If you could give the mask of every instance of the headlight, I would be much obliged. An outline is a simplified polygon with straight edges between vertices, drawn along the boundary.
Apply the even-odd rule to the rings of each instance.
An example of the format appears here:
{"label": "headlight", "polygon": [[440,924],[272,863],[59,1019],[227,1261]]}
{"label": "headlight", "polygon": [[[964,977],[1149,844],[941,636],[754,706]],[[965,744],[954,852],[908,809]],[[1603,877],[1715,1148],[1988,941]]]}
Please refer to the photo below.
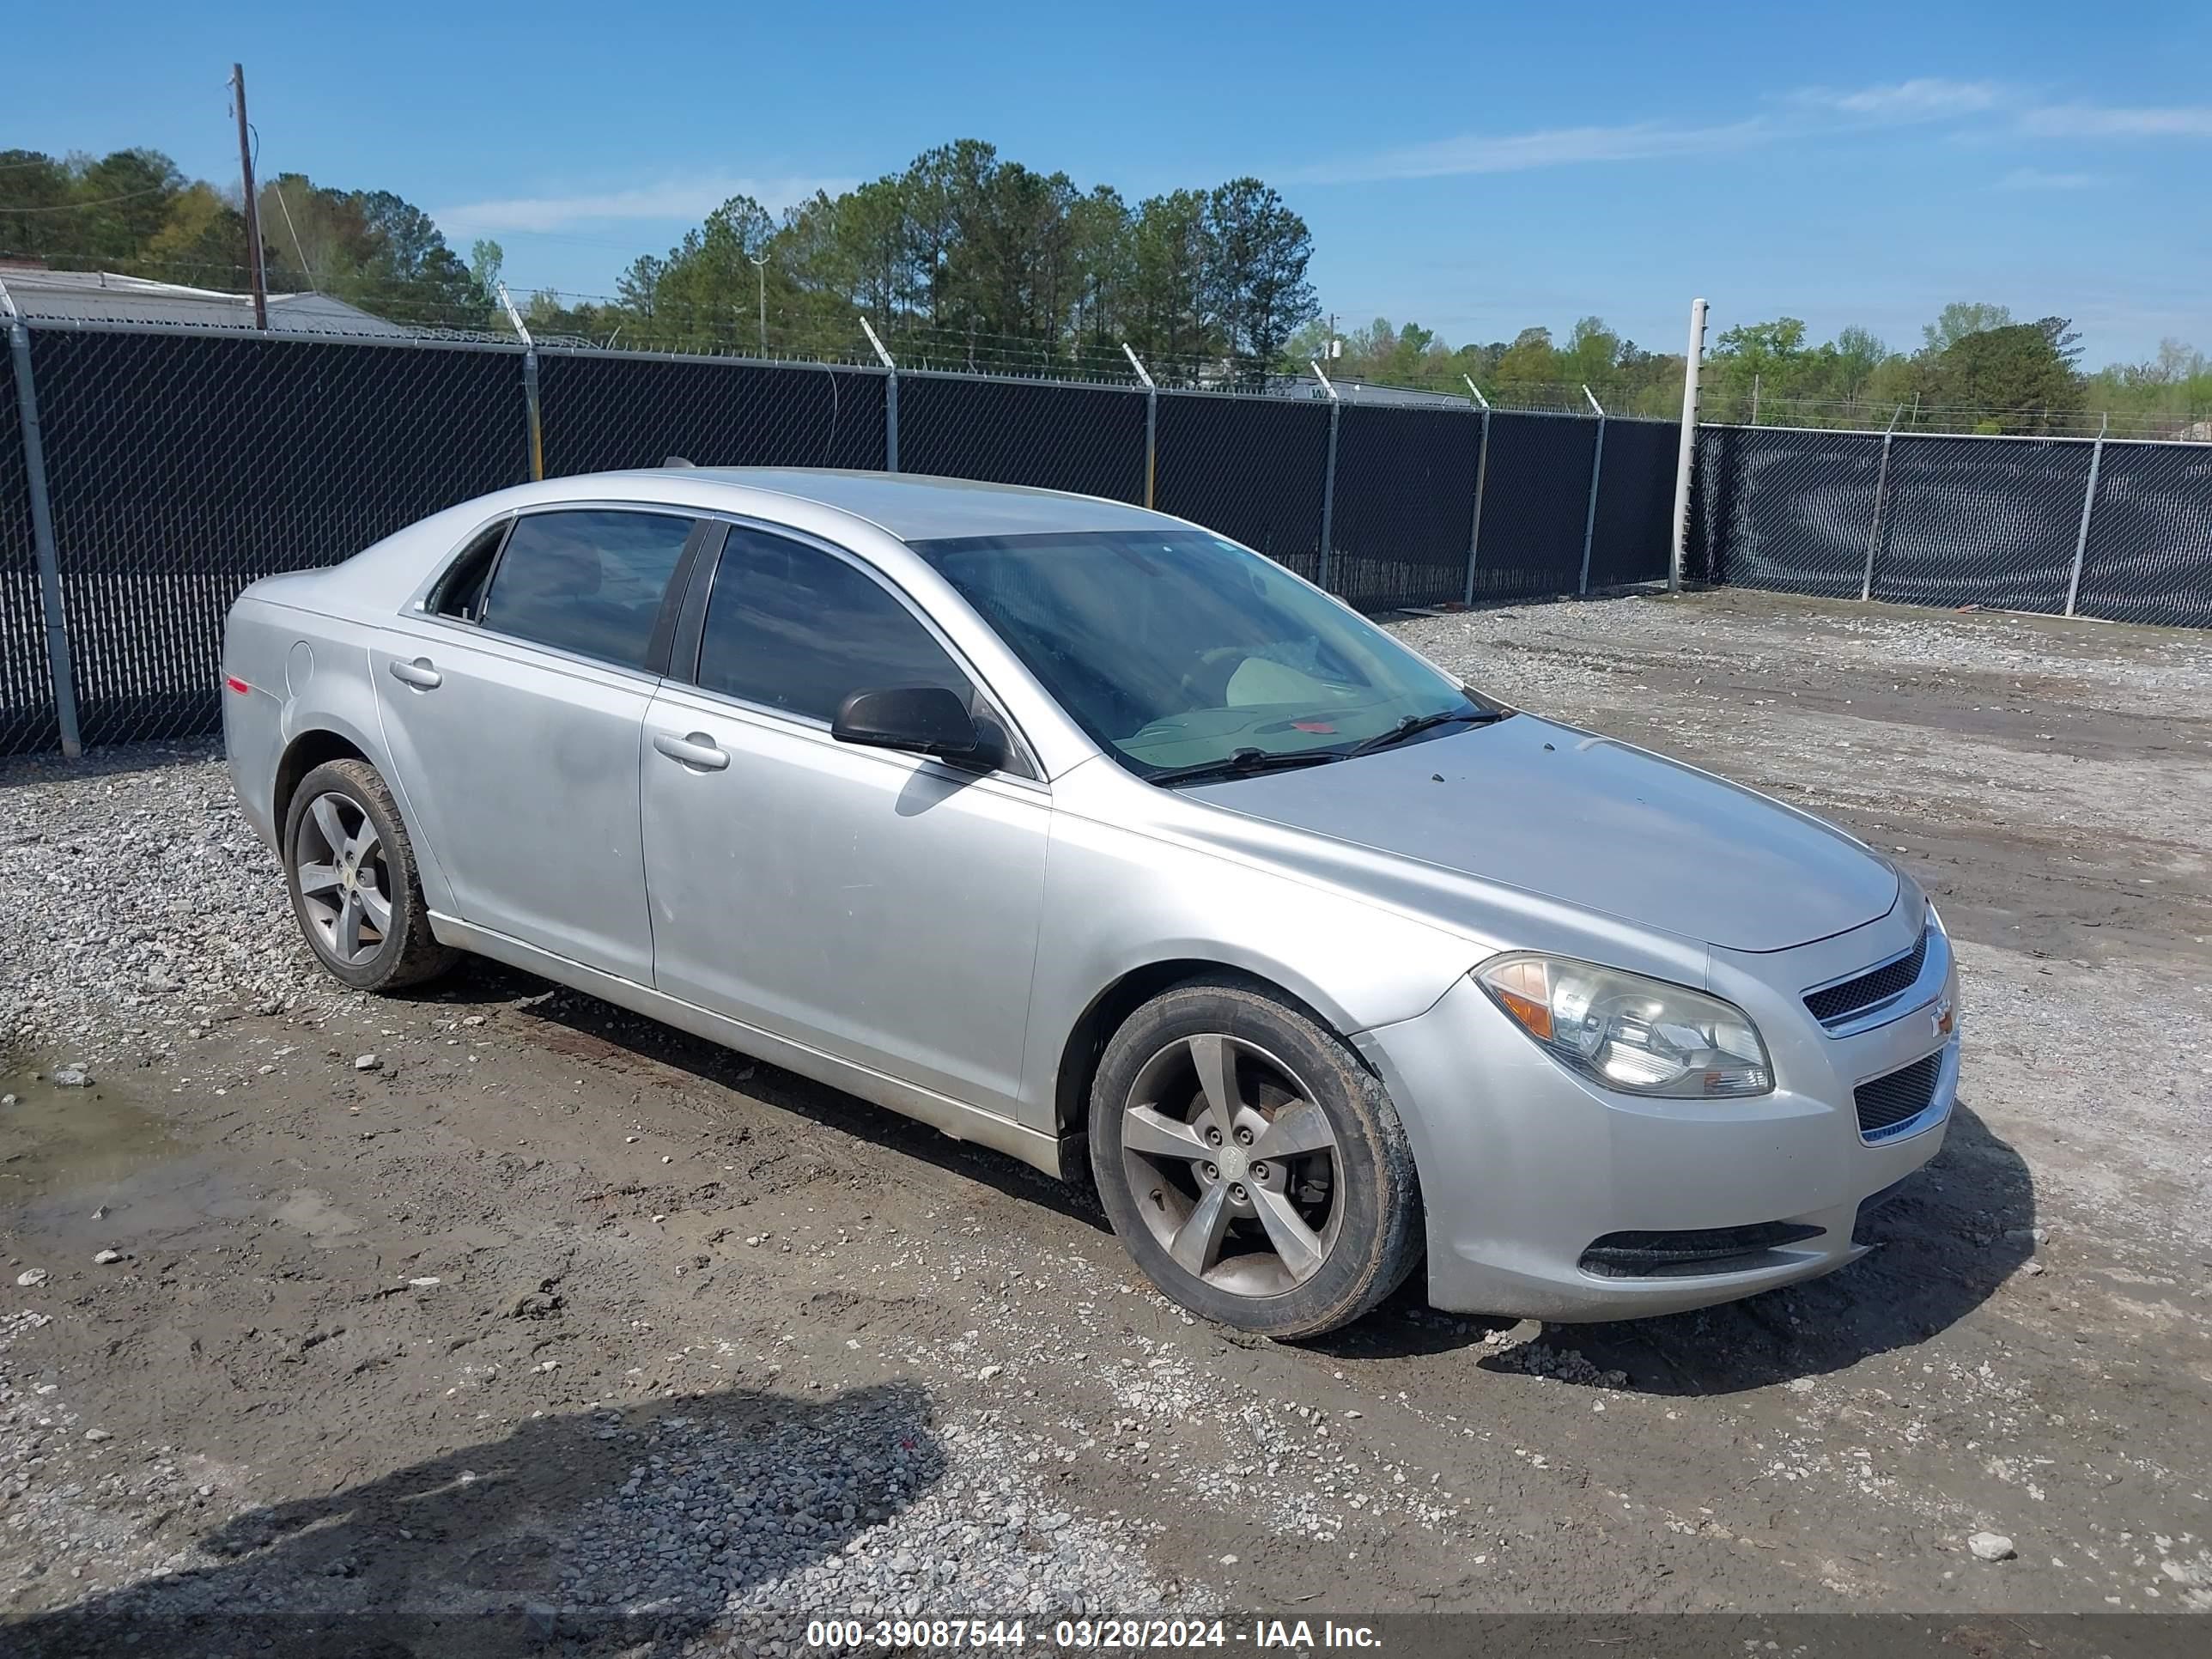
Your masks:
{"label": "headlight", "polygon": [[1611,1090],[1642,1095],[1685,1098],[1738,1097],[1766,1094],[1774,1087],[1771,1066],[1759,1035],[1748,1016],[1729,1002],[1684,987],[1571,959],[1514,952],[1494,958],[1474,970],[1474,979],[1518,1025],[1558,1060]]}

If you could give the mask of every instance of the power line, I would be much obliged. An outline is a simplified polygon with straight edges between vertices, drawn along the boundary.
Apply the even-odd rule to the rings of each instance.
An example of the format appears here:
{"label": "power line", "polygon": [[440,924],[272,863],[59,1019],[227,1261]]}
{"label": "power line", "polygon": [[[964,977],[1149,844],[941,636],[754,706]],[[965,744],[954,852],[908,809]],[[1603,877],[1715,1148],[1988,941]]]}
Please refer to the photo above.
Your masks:
{"label": "power line", "polygon": [[0,206],[0,212],[23,214],[46,213],[88,210],[155,195],[171,194],[170,186],[160,185],[88,202],[77,202],[36,207],[19,207]]}

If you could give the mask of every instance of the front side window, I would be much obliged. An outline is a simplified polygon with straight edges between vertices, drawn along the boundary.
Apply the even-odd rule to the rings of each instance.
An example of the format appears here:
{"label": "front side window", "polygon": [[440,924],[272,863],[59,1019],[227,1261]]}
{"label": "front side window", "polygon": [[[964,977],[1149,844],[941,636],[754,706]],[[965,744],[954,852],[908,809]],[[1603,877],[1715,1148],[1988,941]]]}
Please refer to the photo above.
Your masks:
{"label": "front side window", "polygon": [[1078,724],[1132,769],[1147,777],[1198,767],[1300,753],[1317,761],[1346,754],[1363,743],[1438,720],[1489,718],[1461,686],[1386,634],[1257,555],[1205,532],[1169,530],[969,538],[911,544],[974,606]]}
{"label": "front side window", "polygon": [[738,526],[730,530],[721,554],[703,623],[697,678],[702,688],[810,719],[830,723],[845,698],[860,690],[907,686],[942,686],[974,702],[971,683],[927,629],[889,591],[854,566],[817,549],[766,532]]}
{"label": "front side window", "polygon": [[693,526],[692,520],[666,514],[605,508],[532,514],[518,519],[493,572],[481,619],[486,629],[629,668],[646,667],[654,629],[670,580]]}

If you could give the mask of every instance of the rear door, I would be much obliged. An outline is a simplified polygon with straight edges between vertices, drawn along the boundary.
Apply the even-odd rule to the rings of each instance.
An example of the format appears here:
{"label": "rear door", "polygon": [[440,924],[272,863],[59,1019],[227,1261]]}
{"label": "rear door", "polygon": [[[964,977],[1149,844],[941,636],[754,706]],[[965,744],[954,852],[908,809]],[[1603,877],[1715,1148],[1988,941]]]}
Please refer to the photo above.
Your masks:
{"label": "rear door", "polygon": [[1051,813],[1048,791],[1013,740],[1001,768],[980,773],[915,755],[840,744],[829,732],[836,707],[853,691],[894,685],[939,684],[958,691],[1003,733],[999,712],[917,611],[875,573],[830,548],[753,527],[732,526],[714,567],[697,646],[696,682],[678,659],[648,712],[640,785],[659,989],[808,1046],[1007,1116],[1016,1112]]}
{"label": "rear door", "polygon": [[462,920],[593,968],[649,985],[652,959],[636,801],[641,732],[666,651],[668,592],[701,528],[688,514],[597,506],[526,513],[497,534],[495,545],[467,549],[422,616],[391,625],[373,647],[371,666],[393,763],[428,848],[447,876]]}

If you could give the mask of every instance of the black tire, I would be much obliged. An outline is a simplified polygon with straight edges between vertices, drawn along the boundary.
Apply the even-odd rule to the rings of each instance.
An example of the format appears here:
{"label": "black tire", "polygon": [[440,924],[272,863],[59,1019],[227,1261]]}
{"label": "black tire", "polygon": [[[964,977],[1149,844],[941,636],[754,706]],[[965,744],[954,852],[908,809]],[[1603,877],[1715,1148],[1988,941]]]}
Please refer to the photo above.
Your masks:
{"label": "black tire", "polygon": [[[1421,1257],[1422,1223],[1416,1168],[1402,1124],[1380,1082],[1342,1040],[1300,1008],[1260,986],[1232,980],[1200,980],[1174,988],[1137,1009],[1109,1042],[1094,1079],[1089,1109],[1091,1168],[1108,1218],[1139,1267],[1164,1293],[1193,1312],[1227,1325],[1285,1341],[1316,1336],[1358,1319],[1402,1283]],[[1227,1054],[1231,1093],[1259,1116],[1244,1116],[1264,1146],[1290,1108],[1318,1107],[1334,1146],[1312,1160],[1279,1158],[1272,1173],[1249,1152],[1234,1153],[1235,1162],[1184,1164],[1179,1150],[1158,1161],[1124,1148],[1124,1130],[1139,1086],[1159,1102],[1139,1115],[1150,1124],[1181,1114],[1202,1139],[1215,1133],[1194,1065],[1189,1085],[1176,1081],[1185,1054]],[[1300,1193],[1328,1190],[1328,1205],[1300,1209],[1322,1247],[1320,1263],[1296,1279],[1291,1250],[1275,1251],[1271,1218],[1249,1205],[1241,1215],[1224,1198],[1216,1206],[1229,1218],[1214,1265],[1195,1273],[1170,1253],[1180,1231],[1234,1170],[1237,1205],[1259,1197],[1262,1181],[1283,1188],[1274,1214]],[[1325,1183],[1314,1172],[1317,1159],[1328,1171]]]}
{"label": "black tire", "polygon": [[[391,793],[378,771],[365,760],[341,759],[318,766],[302,780],[288,805],[283,843],[284,874],[295,918],[319,963],[333,977],[356,989],[382,993],[426,981],[448,970],[462,953],[436,941],[431,933],[415,854]],[[330,837],[319,820],[311,825],[317,803],[331,797],[351,806],[336,806],[342,823],[364,819],[375,831],[374,848],[360,866],[365,878],[357,884],[388,906],[389,927],[377,927],[372,919],[363,931],[380,937],[357,939],[358,951],[349,961],[338,953],[327,911],[343,908],[343,888],[331,890],[328,900],[303,891],[301,868],[329,848]]]}

